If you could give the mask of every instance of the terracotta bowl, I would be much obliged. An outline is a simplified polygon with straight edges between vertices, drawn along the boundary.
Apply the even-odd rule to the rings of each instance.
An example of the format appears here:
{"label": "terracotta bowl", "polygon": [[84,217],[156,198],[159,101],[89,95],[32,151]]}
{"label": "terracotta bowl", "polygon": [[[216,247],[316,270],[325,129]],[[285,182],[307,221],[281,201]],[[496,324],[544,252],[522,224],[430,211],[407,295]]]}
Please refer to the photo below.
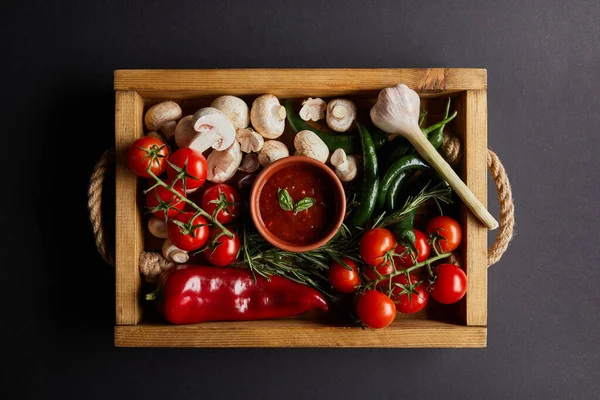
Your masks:
{"label": "terracotta bowl", "polygon": [[[332,169],[317,160],[303,156],[289,156],[275,162],[264,169],[257,177],[252,187],[250,198],[250,209],[251,217],[257,229],[264,239],[274,246],[286,251],[297,252],[303,252],[312,250],[322,246],[330,240],[334,236],[341,226],[345,217],[346,209],[346,199],[344,189],[341,182]],[[322,171],[325,177],[329,179],[336,203],[335,214],[331,216],[329,228],[317,239],[313,242],[306,244],[298,244],[289,242],[281,239],[273,234],[266,226],[261,217],[261,213],[259,207],[259,201],[261,193],[265,184],[275,173],[284,168],[295,165],[308,165]]]}

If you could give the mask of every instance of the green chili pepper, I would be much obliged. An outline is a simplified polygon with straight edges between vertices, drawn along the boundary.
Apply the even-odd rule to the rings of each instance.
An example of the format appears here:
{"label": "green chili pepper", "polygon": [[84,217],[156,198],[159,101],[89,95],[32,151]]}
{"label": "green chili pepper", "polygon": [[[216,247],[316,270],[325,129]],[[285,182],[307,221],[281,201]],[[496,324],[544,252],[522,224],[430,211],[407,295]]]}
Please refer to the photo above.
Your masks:
{"label": "green chili pepper", "polygon": [[442,145],[443,141],[444,133],[443,135],[443,130],[447,122],[452,120],[456,115],[456,110],[451,119],[449,117],[449,113],[451,101],[451,98],[448,98],[448,100],[443,119],[444,120],[439,123],[432,126],[440,125],[439,127],[431,132],[428,137],[428,139],[435,149],[438,149]]}
{"label": "green chili pepper", "polygon": [[405,167],[391,182],[385,198],[385,203],[386,209],[390,212],[396,210],[399,206],[399,194],[401,189],[403,185],[408,179],[412,174],[410,173],[414,170],[431,170],[431,167],[427,164],[421,161],[421,163],[416,163],[412,165]]}
{"label": "green chili pepper", "polygon": [[408,154],[398,159],[388,168],[386,173],[380,182],[379,191],[377,198],[376,206],[381,209],[385,206],[387,193],[391,186],[400,174],[406,171],[414,169],[424,169],[429,168],[429,165],[424,162],[418,155]]}
{"label": "green chili pepper", "polygon": [[357,200],[359,204],[352,212],[352,223],[358,227],[363,227],[370,219],[374,210],[377,197],[379,181],[378,178],[378,166],[375,146],[368,130],[361,124],[357,120],[355,122],[359,130],[359,134],[362,146],[362,160],[363,164],[362,181],[362,186],[360,189]]}
{"label": "green chili pepper", "polygon": [[[339,148],[343,149],[348,154],[356,154],[361,153],[361,140],[359,135],[343,134],[330,134],[319,130],[313,127],[305,121],[300,118],[299,114],[295,111],[291,100],[287,99],[283,101],[286,112],[288,121],[292,129],[297,133],[302,130],[310,130],[320,137],[327,146],[330,151],[334,151]],[[378,129],[373,129],[371,139],[377,148],[382,147],[387,141],[388,134]]]}

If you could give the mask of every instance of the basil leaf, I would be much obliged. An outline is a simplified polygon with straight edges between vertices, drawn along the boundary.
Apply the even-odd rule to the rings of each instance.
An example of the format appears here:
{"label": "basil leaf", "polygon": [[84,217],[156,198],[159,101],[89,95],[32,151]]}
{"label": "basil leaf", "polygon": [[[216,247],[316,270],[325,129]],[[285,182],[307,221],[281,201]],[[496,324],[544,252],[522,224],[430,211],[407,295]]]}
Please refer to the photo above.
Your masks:
{"label": "basil leaf", "polygon": [[316,199],[310,197],[306,197],[298,201],[294,206],[293,211],[296,213],[306,210],[313,206],[316,202]]}
{"label": "basil leaf", "polygon": [[286,211],[291,211],[294,209],[293,200],[287,190],[279,188],[278,191],[278,201],[281,208]]}

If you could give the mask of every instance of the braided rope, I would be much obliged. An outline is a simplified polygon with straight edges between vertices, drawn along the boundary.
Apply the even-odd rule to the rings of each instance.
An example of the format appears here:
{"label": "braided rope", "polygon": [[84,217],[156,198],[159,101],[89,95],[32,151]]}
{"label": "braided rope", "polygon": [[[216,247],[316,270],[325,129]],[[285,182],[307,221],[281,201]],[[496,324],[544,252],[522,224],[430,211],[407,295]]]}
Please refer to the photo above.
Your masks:
{"label": "braided rope", "polygon": [[115,154],[113,149],[109,149],[104,152],[99,160],[94,167],[90,180],[88,190],[88,208],[90,220],[92,225],[97,249],[105,261],[109,264],[114,266],[114,258],[107,249],[102,221],[102,212],[101,208],[102,200],[102,190],[106,172],[109,168],[113,167]]}

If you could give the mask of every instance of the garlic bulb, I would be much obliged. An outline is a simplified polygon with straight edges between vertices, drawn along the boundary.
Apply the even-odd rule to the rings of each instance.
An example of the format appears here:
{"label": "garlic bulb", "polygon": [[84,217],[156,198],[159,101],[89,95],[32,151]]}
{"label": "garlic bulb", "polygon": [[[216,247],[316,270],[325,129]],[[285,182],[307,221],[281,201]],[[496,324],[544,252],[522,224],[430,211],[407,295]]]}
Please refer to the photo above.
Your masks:
{"label": "garlic bulb", "polygon": [[389,140],[406,132],[420,132],[418,121],[420,112],[420,99],[417,93],[403,84],[399,84],[382,90],[379,95],[376,104],[371,108],[370,115],[373,123],[379,128],[386,132],[391,133]]}

